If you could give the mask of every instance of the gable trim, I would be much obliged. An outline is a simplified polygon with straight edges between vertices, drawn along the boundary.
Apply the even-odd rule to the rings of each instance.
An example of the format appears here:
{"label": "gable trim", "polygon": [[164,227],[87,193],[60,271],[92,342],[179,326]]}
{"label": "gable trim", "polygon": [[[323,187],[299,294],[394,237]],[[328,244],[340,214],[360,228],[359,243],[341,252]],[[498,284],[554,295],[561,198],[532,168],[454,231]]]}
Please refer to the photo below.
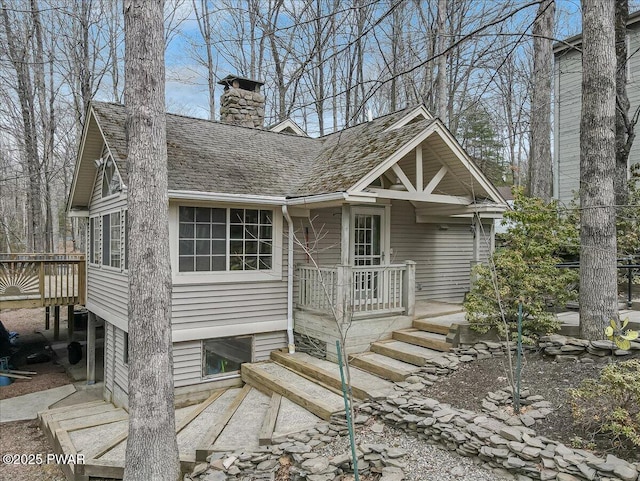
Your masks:
{"label": "gable trim", "polygon": [[439,119],[435,119],[432,123],[419,134],[403,146],[391,156],[381,163],[362,178],[353,186],[347,190],[348,193],[353,194],[359,193],[366,188],[376,179],[398,162],[413,149],[414,149],[431,135],[436,132],[463,165],[488,194],[491,200],[499,204],[506,204],[505,200],[497,190],[473,162],[444,125]]}
{"label": "gable trim", "polygon": [[383,174],[399,161],[412,150],[435,131],[437,125],[435,122],[430,124],[427,128],[403,146],[386,160],[373,169],[356,183],[356,184],[346,191],[350,193],[355,193],[361,191],[372,183],[377,178]]}
{"label": "gable trim", "polygon": [[406,125],[419,116],[421,116],[426,120],[433,120],[434,118],[424,105],[425,104],[421,104],[421,105],[383,131],[386,132],[398,129]]}
{"label": "gable trim", "polygon": [[285,131],[290,128],[296,135],[303,137],[309,137],[309,135],[295,122],[289,118],[288,118],[273,126],[268,129],[269,131],[274,132],[280,133]]}
{"label": "gable trim", "polygon": [[[83,130],[81,140],[78,151],[76,157],[76,164],[74,169],[74,173],[69,195],[67,199],[66,212],[69,213],[71,212],[72,201],[75,193],[80,166],[82,154],[84,151],[87,134],[90,122],[91,116],[93,116],[93,110],[91,104],[90,104],[88,109],[88,113],[85,120],[85,125],[83,126]],[[88,204],[84,207],[88,207]],[[97,124],[97,118],[96,121]]]}

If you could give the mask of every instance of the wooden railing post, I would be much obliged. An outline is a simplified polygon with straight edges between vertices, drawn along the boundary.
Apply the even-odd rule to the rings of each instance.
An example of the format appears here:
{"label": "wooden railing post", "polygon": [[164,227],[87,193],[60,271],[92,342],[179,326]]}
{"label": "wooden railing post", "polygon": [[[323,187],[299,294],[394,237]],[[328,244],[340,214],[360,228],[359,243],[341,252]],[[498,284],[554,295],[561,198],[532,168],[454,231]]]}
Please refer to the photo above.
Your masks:
{"label": "wooden railing post", "polygon": [[337,318],[336,321],[341,324],[347,322],[352,309],[352,279],[353,275],[351,266],[345,265],[339,265],[337,268],[337,278],[335,306],[336,314]]}
{"label": "wooden railing post", "polygon": [[39,290],[41,301],[41,305],[45,305],[45,269],[44,262],[40,261],[39,266]]}
{"label": "wooden railing post", "polygon": [[415,278],[416,266],[416,262],[409,260],[405,261],[406,267],[403,277],[403,306],[405,307],[407,316],[415,316],[415,286],[416,282]]}
{"label": "wooden railing post", "polygon": [[78,263],[78,300],[77,304],[84,305],[86,304],[86,261],[81,259]]}

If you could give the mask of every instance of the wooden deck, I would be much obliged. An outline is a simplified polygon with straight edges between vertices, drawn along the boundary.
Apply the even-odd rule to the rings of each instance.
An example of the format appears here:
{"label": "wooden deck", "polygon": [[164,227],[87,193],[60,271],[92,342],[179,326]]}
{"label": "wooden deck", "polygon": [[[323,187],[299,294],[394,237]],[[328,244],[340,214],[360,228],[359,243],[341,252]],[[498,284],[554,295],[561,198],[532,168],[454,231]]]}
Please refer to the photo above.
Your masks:
{"label": "wooden deck", "polygon": [[0,309],[30,308],[72,305],[84,305],[86,294],[86,265],[84,255],[72,254],[0,254]]}

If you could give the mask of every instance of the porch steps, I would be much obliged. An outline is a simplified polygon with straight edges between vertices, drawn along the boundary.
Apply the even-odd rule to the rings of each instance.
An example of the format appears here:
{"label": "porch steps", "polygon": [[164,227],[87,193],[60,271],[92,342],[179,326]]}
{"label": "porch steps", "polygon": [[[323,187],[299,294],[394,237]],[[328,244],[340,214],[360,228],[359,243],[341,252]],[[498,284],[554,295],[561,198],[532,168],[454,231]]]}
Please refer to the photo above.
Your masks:
{"label": "porch steps", "polygon": [[429,360],[442,356],[442,352],[427,348],[404,342],[393,339],[389,340],[379,341],[371,344],[371,351],[398,360],[421,367],[426,365]]}
{"label": "porch steps", "polygon": [[408,377],[421,369],[419,367],[390,357],[373,352],[368,351],[362,353],[351,355],[350,360],[351,366],[355,366],[372,374],[394,382],[403,382]]}
{"label": "porch steps", "polygon": [[446,341],[446,335],[431,332],[427,332],[416,328],[410,328],[393,331],[392,335],[393,339],[438,351],[445,352],[449,351],[451,346]]}
{"label": "porch steps", "polygon": [[330,388],[321,386],[318,382],[309,379],[275,362],[267,361],[255,363],[244,363],[241,367],[242,378],[244,382],[269,395],[276,393],[298,404],[322,419],[329,421],[332,415],[344,410],[343,398]]}
{"label": "porch steps", "polygon": [[444,335],[445,336],[449,334],[450,329],[450,325],[444,324],[438,324],[425,319],[417,319],[412,322],[413,327],[422,331],[438,334]]}
{"label": "porch steps", "polygon": [[[272,360],[297,372],[307,377],[318,381],[337,390],[342,389],[339,365],[333,362],[313,357],[305,353],[298,352],[293,354],[281,351],[272,351],[271,356]],[[390,382],[356,367],[351,366],[350,372],[351,378],[351,386],[353,394],[356,398],[364,400],[369,399],[384,399],[394,391],[394,385]]]}

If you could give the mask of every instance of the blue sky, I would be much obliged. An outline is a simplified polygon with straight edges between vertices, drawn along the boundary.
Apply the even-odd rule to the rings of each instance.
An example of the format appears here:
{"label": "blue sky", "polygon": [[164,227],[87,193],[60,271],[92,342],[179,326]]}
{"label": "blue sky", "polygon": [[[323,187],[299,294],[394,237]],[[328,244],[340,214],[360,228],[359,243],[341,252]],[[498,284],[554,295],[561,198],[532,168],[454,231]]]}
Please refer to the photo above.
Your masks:
{"label": "blue sky", "polygon": [[[208,109],[206,75],[205,69],[190,58],[188,52],[191,47],[189,42],[189,38],[198,39],[199,33],[196,21],[191,10],[191,2],[186,2],[183,7],[184,11],[183,16],[188,18],[181,25],[182,34],[177,36],[173,39],[166,52],[167,78],[166,90],[167,110],[174,112],[197,117],[208,117]],[[580,0],[557,0],[556,13],[556,35],[560,39],[579,33],[581,25]],[[515,18],[516,22],[528,23],[533,20],[538,6],[532,6],[523,11]],[[233,67],[220,60],[218,67],[218,78],[230,73],[235,73]],[[216,104],[223,89],[218,85]]]}

